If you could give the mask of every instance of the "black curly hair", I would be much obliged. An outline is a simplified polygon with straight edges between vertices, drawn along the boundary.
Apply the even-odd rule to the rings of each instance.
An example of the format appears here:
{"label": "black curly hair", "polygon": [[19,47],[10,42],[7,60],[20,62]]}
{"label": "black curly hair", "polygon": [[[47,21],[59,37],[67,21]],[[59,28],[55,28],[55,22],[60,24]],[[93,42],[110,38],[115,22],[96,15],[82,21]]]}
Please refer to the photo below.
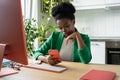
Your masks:
{"label": "black curly hair", "polygon": [[69,2],[62,2],[56,5],[56,6],[52,8],[52,15],[54,18],[56,20],[64,18],[71,19],[71,20],[75,19],[74,12],[75,14],[76,10],[73,5]]}

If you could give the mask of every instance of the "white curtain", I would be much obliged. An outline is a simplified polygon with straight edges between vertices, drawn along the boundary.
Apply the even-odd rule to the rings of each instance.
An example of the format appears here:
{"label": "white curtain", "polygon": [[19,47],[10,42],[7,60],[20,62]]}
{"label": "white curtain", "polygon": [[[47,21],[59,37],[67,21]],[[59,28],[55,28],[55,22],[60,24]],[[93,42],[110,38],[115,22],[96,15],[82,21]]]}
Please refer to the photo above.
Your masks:
{"label": "white curtain", "polygon": [[22,6],[23,17],[26,19],[36,18],[34,19],[38,20],[38,0],[21,0]]}

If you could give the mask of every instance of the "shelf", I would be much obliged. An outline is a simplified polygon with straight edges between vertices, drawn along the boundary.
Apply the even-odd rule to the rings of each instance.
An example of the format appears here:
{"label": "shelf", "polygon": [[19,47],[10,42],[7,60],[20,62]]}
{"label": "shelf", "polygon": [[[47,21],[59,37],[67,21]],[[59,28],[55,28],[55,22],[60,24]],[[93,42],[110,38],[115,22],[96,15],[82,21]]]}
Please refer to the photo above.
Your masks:
{"label": "shelf", "polygon": [[112,0],[112,2],[109,0],[75,0],[71,3],[74,5],[77,11],[78,10],[83,10],[96,9],[107,9],[108,11],[108,8],[119,8],[120,6],[120,1],[118,2],[119,1],[115,2],[117,1],[113,2]]}

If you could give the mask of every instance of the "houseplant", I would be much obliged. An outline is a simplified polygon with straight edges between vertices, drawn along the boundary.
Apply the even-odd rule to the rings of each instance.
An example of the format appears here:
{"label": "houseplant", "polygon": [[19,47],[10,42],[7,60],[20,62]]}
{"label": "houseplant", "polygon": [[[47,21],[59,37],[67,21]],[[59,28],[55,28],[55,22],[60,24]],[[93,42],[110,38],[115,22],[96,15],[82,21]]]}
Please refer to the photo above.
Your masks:
{"label": "houseplant", "polygon": [[34,41],[37,37],[38,36],[37,29],[35,26],[37,26],[37,23],[35,19],[24,19],[25,32],[26,40],[26,44],[28,56],[30,59],[33,55],[34,51]]}
{"label": "houseplant", "polygon": [[49,24],[50,18],[47,18],[46,20],[42,22],[40,26],[39,26],[37,30],[38,34],[39,44],[40,47],[42,45],[50,33],[58,29],[57,28],[55,25],[51,25]]}
{"label": "houseplant", "polygon": [[33,18],[34,19],[24,19],[25,32],[26,40],[26,44],[28,56],[30,58],[32,58],[33,55],[35,50],[34,45],[35,38],[36,40],[38,37],[39,43],[38,44],[39,46],[42,45],[42,42],[43,44],[46,39],[47,34],[57,29],[56,26],[50,25],[49,24],[49,19],[50,21],[49,17],[45,22],[44,20],[38,28],[37,24],[38,25],[37,21]]}

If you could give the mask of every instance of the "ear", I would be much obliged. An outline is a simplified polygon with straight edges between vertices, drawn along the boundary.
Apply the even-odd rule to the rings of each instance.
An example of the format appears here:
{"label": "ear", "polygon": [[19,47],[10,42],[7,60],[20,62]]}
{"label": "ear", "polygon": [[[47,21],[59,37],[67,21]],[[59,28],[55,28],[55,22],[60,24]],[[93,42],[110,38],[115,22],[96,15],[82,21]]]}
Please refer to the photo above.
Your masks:
{"label": "ear", "polygon": [[75,23],[75,19],[72,20],[74,26]]}
{"label": "ear", "polygon": [[73,21],[73,24],[75,24],[75,19],[71,20]]}

